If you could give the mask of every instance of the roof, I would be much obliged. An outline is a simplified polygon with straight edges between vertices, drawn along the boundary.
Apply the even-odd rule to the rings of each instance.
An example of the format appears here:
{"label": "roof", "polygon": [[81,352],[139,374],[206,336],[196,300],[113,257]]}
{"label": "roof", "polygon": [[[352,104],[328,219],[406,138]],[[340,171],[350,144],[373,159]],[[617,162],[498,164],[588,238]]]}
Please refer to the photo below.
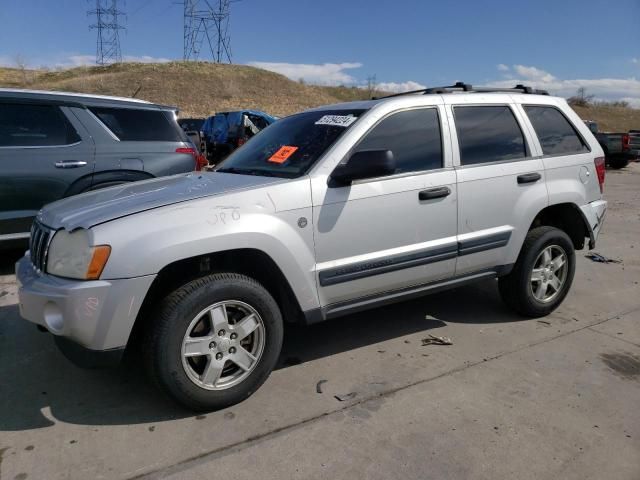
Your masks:
{"label": "roof", "polygon": [[21,89],[0,88],[0,96],[3,100],[10,99],[17,100],[40,101],[55,102],[53,103],[79,106],[89,105],[102,106],[133,106],[146,108],[178,110],[176,107],[154,104],[144,100],[124,97],[68,92]]}
{"label": "roof", "polygon": [[443,98],[446,104],[451,97],[459,98],[463,96],[471,99],[475,95],[509,95],[514,97],[527,98],[553,98],[544,90],[539,90],[523,85],[517,85],[513,88],[503,87],[472,87],[471,85],[458,82],[454,85],[441,87],[434,87],[411,91],[398,93],[380,97],[374,97],[370,100],[347,102],[321,106],[307,111],[338,110],[359,109],[368,110],[377,105],[391,103],[398,103],[402,105],[406,105],[406,100],[412,98]]}

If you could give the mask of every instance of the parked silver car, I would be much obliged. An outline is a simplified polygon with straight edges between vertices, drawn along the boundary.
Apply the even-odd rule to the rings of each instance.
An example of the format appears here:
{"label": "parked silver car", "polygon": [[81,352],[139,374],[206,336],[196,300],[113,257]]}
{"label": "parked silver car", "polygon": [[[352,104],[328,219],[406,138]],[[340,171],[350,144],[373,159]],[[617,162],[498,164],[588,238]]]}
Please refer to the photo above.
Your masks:
{"label": "parked silver car", "polygon": [[293,115],[270,126],[231,155],[215,172],[163,178],[89,193],[50,204],[40,212],[33,226],[30,251],[16,264],[21,316],[51,331],[64,353],[74,360],[97,363],[118,360],[125,348],[142,348],[151,374],[167,393],[186,406],[200,411],[225,407],[247,398],[265,381],[277,361],[283,339],[283,322],[313,323],[479,280],[497,277],[501,296],[514,310],[528,317],[546,316],[561,303],[569,291],[575,271],[575,250],[594,246],[605,215],[603,151],[592,134],[565,101],[521,86],[506,90],[477,89],[459,84],[375,100],[328,106]]}
{"label": "parked silver car", "polygon": [[35,215],[47,203],[82,192],[134,181],[193,171],[197,168],[196,151],[176,121],[175,108],[152,104],[141,100],[93,95],[25,90],[0,89],[0,247],[21,239],[27,239]]}

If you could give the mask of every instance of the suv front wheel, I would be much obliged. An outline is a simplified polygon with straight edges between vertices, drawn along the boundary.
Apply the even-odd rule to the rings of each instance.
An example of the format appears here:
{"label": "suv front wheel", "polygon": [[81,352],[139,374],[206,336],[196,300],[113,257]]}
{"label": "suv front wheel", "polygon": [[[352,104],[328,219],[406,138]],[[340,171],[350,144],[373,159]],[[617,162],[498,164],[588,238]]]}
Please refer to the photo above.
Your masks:
{"label": "suv front wheel", "polygon": [[233,273],[222,273],[207,276],[190,282],[176,290],[162,301],[147,337],[145,346],[146,362],[152,376],[163,390],[187,408],[206,411],[224,408],[246,399],[265,381],[276,364],[281,348],[283,336],[283,323],[278,305],[264,287],[249,277]]}
{"label": "suv front wheel", "polygon": [[564,231],[548,226],[543,226],[532,229],[528,232],[518,259],[511,273],[499,279],[499,288],[501,296],[505,303],[522,315],[530,317],[540,317],[548,315],[558,307],[564,299],[570,288],[573,280],[575,269],[575,253],[572,241]]}

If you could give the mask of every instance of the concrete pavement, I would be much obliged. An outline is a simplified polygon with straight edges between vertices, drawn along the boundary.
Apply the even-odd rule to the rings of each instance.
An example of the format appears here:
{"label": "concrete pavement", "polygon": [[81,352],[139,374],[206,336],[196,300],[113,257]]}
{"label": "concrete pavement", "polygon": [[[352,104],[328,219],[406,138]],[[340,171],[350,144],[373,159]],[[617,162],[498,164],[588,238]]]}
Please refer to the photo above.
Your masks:
{"label": "concrete pavement", "polygon": [[[640,165],[634,164],[622,172],[608,171],[606,194],[610,207],[596,251],[624,262],[620,264],[594,264],[579,251],[575,285],[559,311],[542,321],[520,319],[501,304],[494,281],[488,282],[306,328],[289,328],[279,368],[256,394],[240,405],[208,415],[194,415],[177,407],[156,392],[133,361],[116,370],[86,371],[72,366],[56,351],[51,338],[18,318],[13,275],[7,274],[12,260],[4,257],[0,279],[0,479],[127,478],[460,478],[594,478],[640,479],[640,323]],[[453,346],[421,346],[421,340],[430,333],[452,337]],[[339,401],[334,396],[354,394],[349,400]],[[315,385],[325,379],[319,394]]]}

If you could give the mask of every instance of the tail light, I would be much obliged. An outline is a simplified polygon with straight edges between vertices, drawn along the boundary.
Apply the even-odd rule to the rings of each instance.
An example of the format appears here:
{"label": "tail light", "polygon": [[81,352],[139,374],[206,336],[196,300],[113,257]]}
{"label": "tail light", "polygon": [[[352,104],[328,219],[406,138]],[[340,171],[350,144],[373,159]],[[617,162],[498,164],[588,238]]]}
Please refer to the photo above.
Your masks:
{"label": "tail light", "polygon": [[239,137],[237,141],[237,146],[239,147],[246,143],[247,139],[246,137]]}
{"label": "tail light", "polygon": [[623,151],[629,150],[630,148],[630,138],[629,134],[623,134],[622,137],[622,147]]}
{"label": "tail light", "polygon": [[196,157],[196,171],[200,171],[204,169],[209,163],[206,158],[204,154],[198,154]]}
{"label": "tail light", "polygon": [[595,167],[598,179],[600,190],[602,194],[604,189],[605,175],[605,157],[598,157],[594,159]]}
{"label": "tail light", "polygon": [[175,153],[184,154],[188,154],[193,156],[195,163],[195,170],[197,171],[201,170],[202,166],[201,166],[198,158],[198,154],[195,148],[191,147],[178,147],[180,148],[176,148]]}

